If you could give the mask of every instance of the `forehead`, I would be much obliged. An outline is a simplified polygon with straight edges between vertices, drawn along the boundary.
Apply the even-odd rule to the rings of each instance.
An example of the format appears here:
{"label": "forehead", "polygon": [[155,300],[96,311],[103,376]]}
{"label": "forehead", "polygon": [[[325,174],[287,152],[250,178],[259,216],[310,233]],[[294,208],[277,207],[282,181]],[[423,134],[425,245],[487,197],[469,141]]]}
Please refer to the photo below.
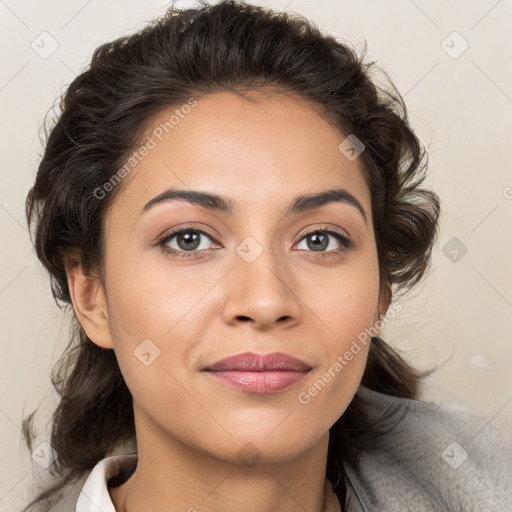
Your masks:
{"label": "forehead", "polygon": [[199,189],[233,198],[239,214],[242,209],[255,211],[270,204],[284,206],[295,196],[331,188],[345,188],[370,210],[369,192],[358,160],[349,160],[338,148],[346,136],[320,113],[320,107],[295,95],[272,94],[252,91],[244,97],[231,92],[219,92],[200,97],[181,106],[177,105],[162,111],[149,122],[141,143],[149,148],[124,180],[117,202],[120,208],[129,208],[132,213],[140,212],[145,203],[169,187]]}

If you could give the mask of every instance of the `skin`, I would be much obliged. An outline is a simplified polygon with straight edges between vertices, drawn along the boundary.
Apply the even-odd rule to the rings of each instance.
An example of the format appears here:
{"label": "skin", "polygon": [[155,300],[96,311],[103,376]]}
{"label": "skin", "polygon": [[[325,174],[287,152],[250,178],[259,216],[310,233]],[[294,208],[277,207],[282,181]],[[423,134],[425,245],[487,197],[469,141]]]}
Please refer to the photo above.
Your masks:
{"label": "skin", "polygon": [[[389,306],[389,286],[380,286],[369,190],[357,159],[352,162],[337,148],[346,136],[323,118],[311,104],[291,95],[267,95],[251,91],[252,102],[228,91],[199,98],[196,107],[145,156],[123,183],[123,188],[106,215],[105,281],[68,265],[68,280],[75,311],[90,340],[102,348],[113,349],[133,399],[139,459],[137,470],[126,483],[109,491],[117,511],[216,511],[264,511],[321,510],[330,426],[343,414],[358,388],[366,363],[369,343],[306,405],[298,403],[298,393],[308,390],[366,328],[372,327]],[[280,350],[305,361],[314,369],[299,382],[279,392],[260,395],[230,387],[199,370],[227,356],[247,351],[263,354]],[[144,204],[171,186],[225,195],[237,204],[238,215],[210,211],[182,200],[159,204],[140,216]],[[320,192],[332,188],[346,188],[362,205],[367,217],[366,223],[358,209],[348,203],[332,203],[285,218],[282,214],[295,196]],[[172,228],[189,226],[214,233],[215,239],[200,234],[200,246],[187,259],[167,254],[155,243]],[[315,230],[339,228],[355,245],[342,253],[343,245],[332,235],[328,235],[328,247],[315,252],[305,235]],[[133,353],[145,338],[159,348],[161,354],[147,367]],[[263,251],[249,264],[235,250],[250,235]],[[152,122],[147,134],[175,111],[171,108]],[[239,454],[250,446],[256,458],[251,464]],[[186,253],[175,237],[167,246]]]}

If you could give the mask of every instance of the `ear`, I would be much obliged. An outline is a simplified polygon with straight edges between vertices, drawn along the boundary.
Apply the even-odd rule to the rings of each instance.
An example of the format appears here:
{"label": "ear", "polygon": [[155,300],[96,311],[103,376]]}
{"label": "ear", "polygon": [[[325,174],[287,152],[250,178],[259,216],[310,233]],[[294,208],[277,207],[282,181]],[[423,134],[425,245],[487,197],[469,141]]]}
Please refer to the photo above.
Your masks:
{"label": "ear", "polygon": [[384,316],[389,308],[391,301],[392,292],[391,291],[391,287],[388,281],[385,281],[380,289],[378,307],[379,315]]}
{"label": "ear", "polygon": [[113,348],[113,341],[111,335],[108,317],[106,297],[105,291],[103,285],[98,277],[84,274],[79,258],[71,256],[66,259],[65,266],[69,290],[75,312],[79,321],[90,340],[100,347],[107,349]]}
{"label": "ear", "polygon": [[377,308],[375,315],[374,321],[374,325],[380,320],[384,317],[390,305],[391,301],[391,287],[386,280],[382,285],[379,292],[379,296]]}

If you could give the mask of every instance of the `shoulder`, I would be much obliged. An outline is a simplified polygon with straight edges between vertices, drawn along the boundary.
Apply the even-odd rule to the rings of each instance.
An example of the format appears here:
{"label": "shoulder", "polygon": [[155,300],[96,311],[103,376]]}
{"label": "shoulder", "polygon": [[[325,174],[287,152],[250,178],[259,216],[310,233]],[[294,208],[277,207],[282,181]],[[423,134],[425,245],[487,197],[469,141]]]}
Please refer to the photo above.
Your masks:
{"label": "shoulder", "polygon": [[410,510],[411,505],[416,510],[512,510],[512,450],[489,420],[477,415],[453,410],[433,403],[390,396],[360,386],[357,393],[366,403],[371,417],[377,421],[381,418],[393,426],[385,434],[376,437],[371,449],[361,453],[361,457],[357,468],[346,468],[350,480],[359,499],[371,510]]}

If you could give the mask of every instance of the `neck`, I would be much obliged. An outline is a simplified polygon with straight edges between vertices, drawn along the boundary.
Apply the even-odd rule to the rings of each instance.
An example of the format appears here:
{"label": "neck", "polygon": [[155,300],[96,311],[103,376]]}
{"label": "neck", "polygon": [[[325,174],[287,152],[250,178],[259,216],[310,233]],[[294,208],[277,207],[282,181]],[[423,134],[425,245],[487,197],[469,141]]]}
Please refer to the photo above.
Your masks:
{"label": "neck", "polygon": [[247,512],[264,512],[271,510],[278,512],[290,512],[300,510],[323,512],[329,510],[339,510],[337,501],[325,476],[328,441],[328,433],[307,450],[286,461],[272,462],[263,458],[256,461],[245,459],[245,464],[237,460],[221,460],[159,432],[154,425],[150,428],[146,425],[137,432],[151,432],[151,436],[137,436],[138,462],[136,470],[125,483],[109,490],[116,512],[137,512],[145,509],[154,512],[213,512],[219,510],[243,510]]}

